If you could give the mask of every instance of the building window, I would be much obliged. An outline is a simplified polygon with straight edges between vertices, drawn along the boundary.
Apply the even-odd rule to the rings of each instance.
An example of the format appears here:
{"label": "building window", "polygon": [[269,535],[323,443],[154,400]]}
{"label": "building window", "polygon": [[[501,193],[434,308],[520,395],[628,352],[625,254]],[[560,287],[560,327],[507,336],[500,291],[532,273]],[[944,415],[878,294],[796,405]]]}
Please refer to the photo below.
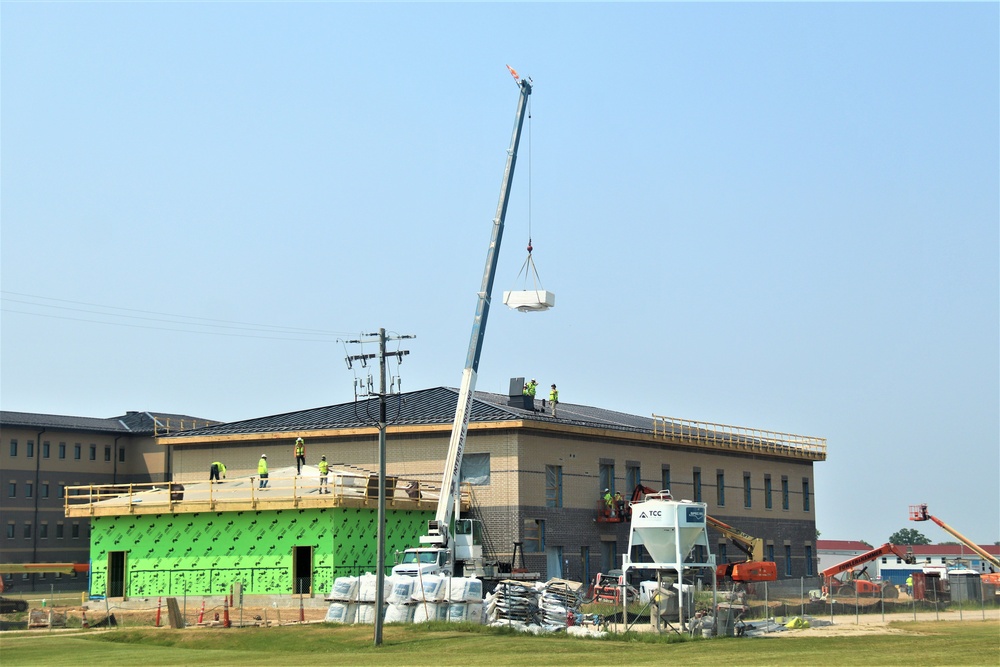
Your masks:
{"label": "building window", "polygon": [[71,537],[77,540],[80,536],[80,526],[78,522],[74,522],[71,526]]}
{"label": "building window", "polygon": [[26,539],[30,539],[32,534],[32,524],[29,522],[25,522],[23,528],[23,537]]}
{"label": "building window", "polygon": [[40,524],[39,531],[39,539],[48,539],[48,524],[44,522]]}
{"label": "building window", "polygon": [[66,443],[60,443],[58,449],[58,455],[59,459],[66,459]]}
{"label": "building window", "polygon": [[671,486],[671,481],[670,466],[667,464],[663,464],[661,472],[661,490],[670,490]]}
{"label": "building window", "polygon": [[106,445],[104,451],[104,460],[109,463],[112,459],[111,452],[111,447]]}
{"label": "building window", "polygon": [[617,543],[613,541],[601,541],[601,572],[607,572],[612,569],[617,569],[622,565],[619,561],[617,551]]}
{"label": "building window", "polygon": [[63,522],[57,522],[56,527],[56,531],[55,535],[56,539],[64,539],[64,526]]}
{"label": "building window", "polygon": [[767,544],[765,548],[766,554],[766,560],[769,562],[775,562],[775,552],[773,544]]}
{"label": "building window", "polygon": [[744,504],[745,508],[751,508],[752,504],[752,495],[751,491],[752,487],[751,482],[751,473],[745,471],[744,476]]}
{"label": "building window", "polygon": [[46,459],[50,458],[50,442],[46,441],[42,443],[42,457]]}
{"label": "building window", "polygon": [[26,458],[30,458],[34,457],[34,443],[31,439],[26,442]]}
{"label": "building window", "polygon": [[813,566],[812,545],[805,545],[804,549],[806,562],[805,565],[805,576],[813,576]]}
{"label": "building window", "polygon": [[33,482],[29,481],[25,483],[25,498],[33,498]]}
{"label": "building window", "polygon": [[41,498],[49,498],[50,493],[49,486],[49,482],[42,482],[41,485]]}
{"label": "building window", "polygon": [[[125,451],[124,447],[120,447],[118,451],[118,462],[125,462]],[[489,453],[485,454],[487,465],[487,480],[486,484],[489,484],[488,478],[489,468]],[[464,456],[463,458],[463,468],[464,466]]]}
{"label": "building window", "polygon": [[770,475],[765,475],[764,482],[765,508],[769,510],[773,508],[772,495],[772,481]]}
{"label": "building window", "polygon": [[11,481],[8,485],[8,497],[12,498],[16,498],[16,482]]}
{"label": "building window", "polygon": [[695,468],[693,472],[693,494],[695,502],[701,502],[702,498],[702,494],[701,473],[699,468]]}
{"label": "building window", "polygon": [[639,464],[627,464],[626,469],[626,491],[630,493],[637,487],[641,485],[641,470]]}
{"label": "building window", "polygon": [[[471,453],[463,456],[460,474],[460,481],[475,486],[488,486],[490,483],[490,453]],[[125,461],[124,448],[120,448],[118,454],[120,463]]]}
{"label": "building window", "polygon": [[7,524],[6,536],[9,540],[15,537],[15,530],[16,532],[15,523],[11,522]]}
{"label": "building window", "polygon": [[58,498],[65,498],[66,496],[66,484],[61,482],[58,484],[59,494]]}
{"label": "building window", "polygon": [[788,480],[786,476],[782,476],[781,483],[782,505],[782,510],[789,510],[789,485]]}
{"label": "building window", "polygon": [[534,553],[543,552],[545,547],[544,544],[544,520],[538,519],[526,519],[524,522],[524,551]]}
{"label": "building window", "polygon": [[564,506],[563,505],[562,466],[546,465],[545,477],[546,489],[546,506],[556,508]]}
{"label": "building window", "polygon": [[727,544],[724,542],[720,542],[718,545],[718,549],[719,563],[728,563]]}
{"label": "building window", "polygon": [[81,459],[81,445],[82,444],[78,443],[74,445],[74,459],[79,460]]}
{"label": "building window", "polygon": [[614,463],[601,463],[599,471],[600,477],[600,483],[601,489],[608,489],[612,494],[615,492],[614,475]]}
{"label": "building window", "polygon": [[785,572],[786,576],[791,576],[792,574],[791,545],[784,545],[785,559]]}
{"label": "building window", "polygon": [[91,444],[89,448],[89,460],[94,461],[96,461],[96,449],[97,449],[95,444]]}
{"label": "building window", "polygon": [[802,482],[803,504],[803,510],[809,513],[811,504],[810,501],[810,495],[809,482],[808,478],[803,478]]}
{"label": "building window", "polygon": [[725,505],[725,480],[723,471],[717,471],[717,505],[721,507]]}
{"label": "building window", "polygon": [[9,455],[16,458],[18,449],[18,441],[15,439],[11,439],[10,444]]}

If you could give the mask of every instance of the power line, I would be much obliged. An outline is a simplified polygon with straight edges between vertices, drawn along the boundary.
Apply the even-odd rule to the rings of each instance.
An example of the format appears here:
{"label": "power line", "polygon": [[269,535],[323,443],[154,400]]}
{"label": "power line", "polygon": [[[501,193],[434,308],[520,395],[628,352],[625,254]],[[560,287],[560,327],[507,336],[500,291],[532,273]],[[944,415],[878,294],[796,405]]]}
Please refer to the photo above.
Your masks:
{"label": "power line", "polygon": [[[298,335],[343,336],[351,333],[308,328],[253,323],[201,317],[92,303],[1,290],[0,294],[82,306],[149,315],[156,315],[172,319],[164,319],[110,312],[105,312],[46,303],[40,303],[7,297],[0,297],[4,301],[40,307],[81,312],[110,317],[144,320],[205,327],[227,328],[252,331]],[[24,314],[55,317],[46,314],[10,310]],[[109,322],[97,322],[115,325],[121,323]]]}

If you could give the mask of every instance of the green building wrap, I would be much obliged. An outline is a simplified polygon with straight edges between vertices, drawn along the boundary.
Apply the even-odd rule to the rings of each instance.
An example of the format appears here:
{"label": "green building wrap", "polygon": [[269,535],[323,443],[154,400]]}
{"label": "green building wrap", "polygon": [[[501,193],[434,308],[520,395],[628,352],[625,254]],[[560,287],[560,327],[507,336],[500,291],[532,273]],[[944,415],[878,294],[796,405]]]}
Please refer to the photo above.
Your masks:
{"label": "green building wrap", "polygon": [[[109,588],[109,566],[120,573],[110,589],[117,587],[128,597],[162,595],[225,595],[233,583],[241,583],[245,594],[296,594],[294,577],[307,580],[313,594],[324,594],[330,590],[335,577],[375,571],[377,543],[377,510],[366,508],[316,508],[283,510],[135,515],[92,518],[90,595],[115,595]],[[434,512],[414,510],[386,510],[386,567],[391,566],[394,553],[417,544]],[[308,558],[309,573],[295,572],[295,568],[303,568],[303,554]]]}

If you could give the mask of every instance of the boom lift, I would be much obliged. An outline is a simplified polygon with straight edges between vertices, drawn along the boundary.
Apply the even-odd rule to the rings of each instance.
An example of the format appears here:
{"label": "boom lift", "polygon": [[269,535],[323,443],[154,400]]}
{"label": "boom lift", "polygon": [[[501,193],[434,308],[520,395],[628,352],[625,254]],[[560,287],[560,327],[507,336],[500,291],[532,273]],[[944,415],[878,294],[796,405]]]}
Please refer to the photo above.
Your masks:
{"label": "boom lift", "polygon": [[[393,567],[393,573],[415,576],[419,574],[441,574],[461,576],[468,570],[477,575],[483,575],[482,541],[476,538],[481,534],[481,524],[475,520],[458,518],[460,472],[488,315],[519,143],[529,95],[533,92],[530,78],[522,79],[508,66],[520,90],[513,131],[486,261],[465,367],[463,371],[436,514],[434,519],[428,521],[427,534],[419,538],[421,546],[404,550],[401,564]],[[451,526],[453,518],[455,525],[453,535]]]}
{"label": "boom lift", "polygon": [[776,563],[764,560],[764,544],[761,538],[751,536],[746,533],[710,516],[706,516],[706,521],[726,537],[747,556],[747,560],[734,563],[721,563],[717,565],[716,576],[718,581],[724,581],[727,577],[736,582],[777,581],[777,570]]}
{"label": "boom lift", "polygon": [[983,582],[995,585],[1000,585],[1000,560],[961,534],[956,530],[936,517],[928,513],[926,504],[910,505],[910,520],[917,521],[931,520],[955,537],[989,563],[993,571],[982,576]]}
{"label": "boom lift", "polygon": [[[885,555],[894,554],[908,564],[914,564],[916,560],[911,549],[904,554],[897,545],[886,543],[881,546],[859,555],[848,559],[821,572],[824,579],[823,594],[828,595],[880,595],[884,593],[886,597],[898,597],[898,591],[895,586],[886,582],[876,582],[871,580],[866,567],[856,573],[853,569]],[[838,580],[837,575],[846,575]]]}

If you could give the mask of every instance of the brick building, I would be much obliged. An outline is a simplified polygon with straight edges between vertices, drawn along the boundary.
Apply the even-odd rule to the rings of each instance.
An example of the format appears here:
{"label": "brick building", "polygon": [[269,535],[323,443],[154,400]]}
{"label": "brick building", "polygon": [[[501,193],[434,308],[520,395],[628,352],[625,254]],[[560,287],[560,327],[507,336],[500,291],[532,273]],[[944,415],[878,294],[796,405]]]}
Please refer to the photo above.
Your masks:
{"label": "brick building", "polygon": [[[675,497],[706,502],[711,515],[765,541],[765,557],[778,563],[779,578],[815,576],[817,567],[813,463],[826,459],[826,441],[818,438],[662,417],[642,417],[583,405],[560,403],[557,419],[542,411],[540,398],[532,408],[519,397],[477,392],[472,409],[461,476],[474,490],[473,515],[484,522],[488,554],[509,562],[515,541],[523,543],[525,566],[548,577],[560,576],[589,582],[597,572],[619,567],[628,542],[628,523],[605,518],[600,500],[605,487],[629,497],[637,484],[655,489],[669,488]],[[378,439],[372,416],[379,414],[375,401],[341,404],[189,430],[158,437],[158,445],[169,449],[174,481],[205,480],[211,461],[225,462],[230,476],[253,475],[262,452],[274,466],[294,465],[292,445],[296,437],[305,438],[307,463],[314,464],[325,454],[333,467],[347,466],[369,474],[377,471]],[[457,399],[457,390],[441,387],[407,393],[389,400],[386,462],[388,476],[431,483],[440,481]],[[742,560],[742,554],[715,533],[713,547],[720,560]]]}

